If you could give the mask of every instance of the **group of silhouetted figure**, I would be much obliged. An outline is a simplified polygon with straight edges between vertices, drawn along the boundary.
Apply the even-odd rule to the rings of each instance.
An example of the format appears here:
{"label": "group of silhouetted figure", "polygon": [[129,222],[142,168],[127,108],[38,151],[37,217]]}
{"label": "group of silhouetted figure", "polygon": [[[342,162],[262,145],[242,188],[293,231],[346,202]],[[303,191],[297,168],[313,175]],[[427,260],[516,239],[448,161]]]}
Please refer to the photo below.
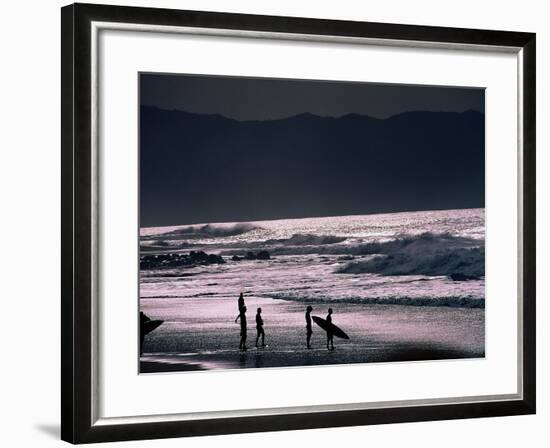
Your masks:
{"label": "group of silhouetted figure", "polygon": [[[246,344],[247,336],[247,322],[246,313],[247,309],[245,305],[243,293],[240,293],[238,301],[238,305],[239,313],[235,319],[235,323],[240,320],[240,339],[239,348],[242,352],[247,350]],[[262,342],[261,346],[265,348],[265,333],[263,329],[263,320],[261,316],[262,309],[257,307],[256,321],[256,325],[257,333],[256,342],[255,346],[258,347],[258,343],[261,336]]]}
{"label": "group of silhouetted figure", "polygon": [[[245,304],[243,293],[240,293],[238,300],[238,305],[239,313],[235,319],[235,323],[240,322],[240,337],[239,350],[243,351],[247,350],[246,342],[247,338],[247,321],[246,314],[247,308]],[[264,322],[262,316],[262,308],[258,306],[255,321],[256,319],[256,328],[257,332],[255,346],[259,347],[258,343],[261,337],[261,347],[266,348],[265,339]],[[306,325],[306,344],[308,349],[311,349],[311,337],[313,333],[311,313],[313,310],[312,306],[307,306],[305,315]],[[334,345],[333,341],[334,335],[330,330],[327,330],[327,350],[334,350]],[[330,307],[326,318],[327,324],[332,324],[332,315],[333,311]]]}

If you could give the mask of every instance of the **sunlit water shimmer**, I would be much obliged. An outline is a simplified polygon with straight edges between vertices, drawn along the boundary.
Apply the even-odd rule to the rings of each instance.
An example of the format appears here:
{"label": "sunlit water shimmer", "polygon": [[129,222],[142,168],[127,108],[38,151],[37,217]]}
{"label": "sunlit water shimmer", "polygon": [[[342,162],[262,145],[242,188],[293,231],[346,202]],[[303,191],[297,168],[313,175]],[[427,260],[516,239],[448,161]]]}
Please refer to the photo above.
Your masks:
{"label": "sunlit water shimmer", "polygon": [[[149,371],[164,370],[167,364],[176,365],[176,370],[187,370],[191,364],[198,368],[212,368],[332,364],[337,363],[484,356],[485,258],[484,240],[485,234],[484,209],[453,210],[230,223],[202,224],[171,227],[142,228],[140,232],[141,257],[195,251],[221,255],[226,263],[173,268],[159,266],[140,270],[140,307],[151,317],[165,320],[164,324],[147,337],[145,347]],[[314,306],[314,314],[324,316],[329,305],[335,310],[334,321],[349,333],[351,340],[342,344],[338,355],[303,351],[304,311],[306,304]],[[235,352],[238,345],[238,327],[232,322],[237,313],[236,299],[241,290],[245,295],[248,307],[249,339],[254,340],[254,315],[257,306],[262,306],[270,348],[262,353],[259,364]],[[267,250],[270,260],[246,259],[247,252],[256,253]],[[322,346],[323,332],[317,327],[315,335]],[[410,355],[410,344],[414,345],[414,355]],[[430,352],[418,351],[419,346]],[[403,353],[398,348],[408,347]]]}

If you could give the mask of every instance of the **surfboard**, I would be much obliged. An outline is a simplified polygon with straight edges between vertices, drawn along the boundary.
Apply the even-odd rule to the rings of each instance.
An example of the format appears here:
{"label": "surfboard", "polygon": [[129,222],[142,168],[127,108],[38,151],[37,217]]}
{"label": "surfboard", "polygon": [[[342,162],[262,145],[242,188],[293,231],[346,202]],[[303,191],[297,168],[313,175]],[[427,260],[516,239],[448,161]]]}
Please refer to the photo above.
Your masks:
{"label": "surfboard", "polygon": [[329,331],[336,337],[344,339],[349,339],[349,337],[345,332],[335,325],[326,321],[326,320],[317,316],[312,316],[313,321],[324,330],[328,332]]}
{"label": "surfboard", "polygon": [[147,334],[151,332],[160,326],[164,321],[162,320],[149,320],[145,322],[144,322],[142,326],[142,328],[143,334]]}

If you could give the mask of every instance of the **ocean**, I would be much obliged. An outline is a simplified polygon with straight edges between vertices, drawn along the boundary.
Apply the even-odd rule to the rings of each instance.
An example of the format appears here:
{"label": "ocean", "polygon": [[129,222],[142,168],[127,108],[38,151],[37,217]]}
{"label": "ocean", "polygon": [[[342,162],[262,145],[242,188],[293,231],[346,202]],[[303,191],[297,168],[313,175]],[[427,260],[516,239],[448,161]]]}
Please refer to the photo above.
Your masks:
{"label": "ocean", "polygon": [[[262,306],[267,338],[273,353],[266,352],[261,367],[374,361],[379,360],[424,359],[417,347],[444,350],[434,358],[484,356],[485,261],[485,226],[484,209],[456,210],[430,211],[224,223],[210,223],[140,229],[140,307],[147,315],[166,322],[147,337],[144,348],[145,356],[156,357],[147,371],[164,370],[167,356],[183,370],[190,366],[189,357],[195,357],[200,368],[259,367],[245,361],[234,365],[231,354],[238,345],[238,328],[232,321],[238,313],[237,298],[242,291],[247,302],[250,333],[253,343],[254,315],[258,306]],[[343,358],[309,357],[309,361],[297,354],[303,347],[303,311],[308,304],[323,317],[328,307],[334,308],[334,321],[353,337],[345,345],[347,353]],[[393,356],[376,355],[366,360],[357,355],[365,352],[358,342],[369,347],[381,347]],[[413,357],[395,355],[395,347],[416,344]],[[318,346],[324,344],[322,332],[316,331]],[[191,252],[209,254],[217,257],[189,256]],[[272,339],[277,333],[279,344]],[[426,353],[426,360],[435,357]]]}

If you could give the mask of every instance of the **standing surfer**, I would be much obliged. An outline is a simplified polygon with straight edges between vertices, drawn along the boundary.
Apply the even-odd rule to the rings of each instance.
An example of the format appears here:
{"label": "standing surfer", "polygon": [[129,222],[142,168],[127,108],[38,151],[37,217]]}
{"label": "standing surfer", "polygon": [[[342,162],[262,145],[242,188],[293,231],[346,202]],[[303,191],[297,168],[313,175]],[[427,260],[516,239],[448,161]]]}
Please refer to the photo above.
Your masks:
{"label": "standing surfer", "polygon": [[311,350],[310,339],[311,341],[312,331],[312,324],[311,313],[313,309],[311,306],[307,306],[306,311],[305,317],[306,323],[306,334],[307,348]]}
{"label": "standing surfer", "polygon": [[265,333],[263,327],[263,320],[261,316],[262,309],[259,307],[258,309],[257,307],[256,322],[256,327],[257,331],[256,344],[255,343],[256,349],[258,346],[258,342],[261,335],[262,341],[262,347],[265,347]]}
{"label": "standing surfer", "polygon": [[240,341],[239,348],[242,352],[247,350],[246,346],[247,332],[247,324],[246,313],[247,309],[244,305],[240,310],[240,311],[239,315],[235,321],[236,322],[240,317]]}
{"label": "standing surfer", "polygon": [[329,324],[326,331],[327,333],[327,349],[330,350],[334,350],[334,346],[333,341],[334,335],[332,331],[331,332],[332,318],[333,309],[331,308],[328,309],[328,314],[326,318],[327,323]]}

